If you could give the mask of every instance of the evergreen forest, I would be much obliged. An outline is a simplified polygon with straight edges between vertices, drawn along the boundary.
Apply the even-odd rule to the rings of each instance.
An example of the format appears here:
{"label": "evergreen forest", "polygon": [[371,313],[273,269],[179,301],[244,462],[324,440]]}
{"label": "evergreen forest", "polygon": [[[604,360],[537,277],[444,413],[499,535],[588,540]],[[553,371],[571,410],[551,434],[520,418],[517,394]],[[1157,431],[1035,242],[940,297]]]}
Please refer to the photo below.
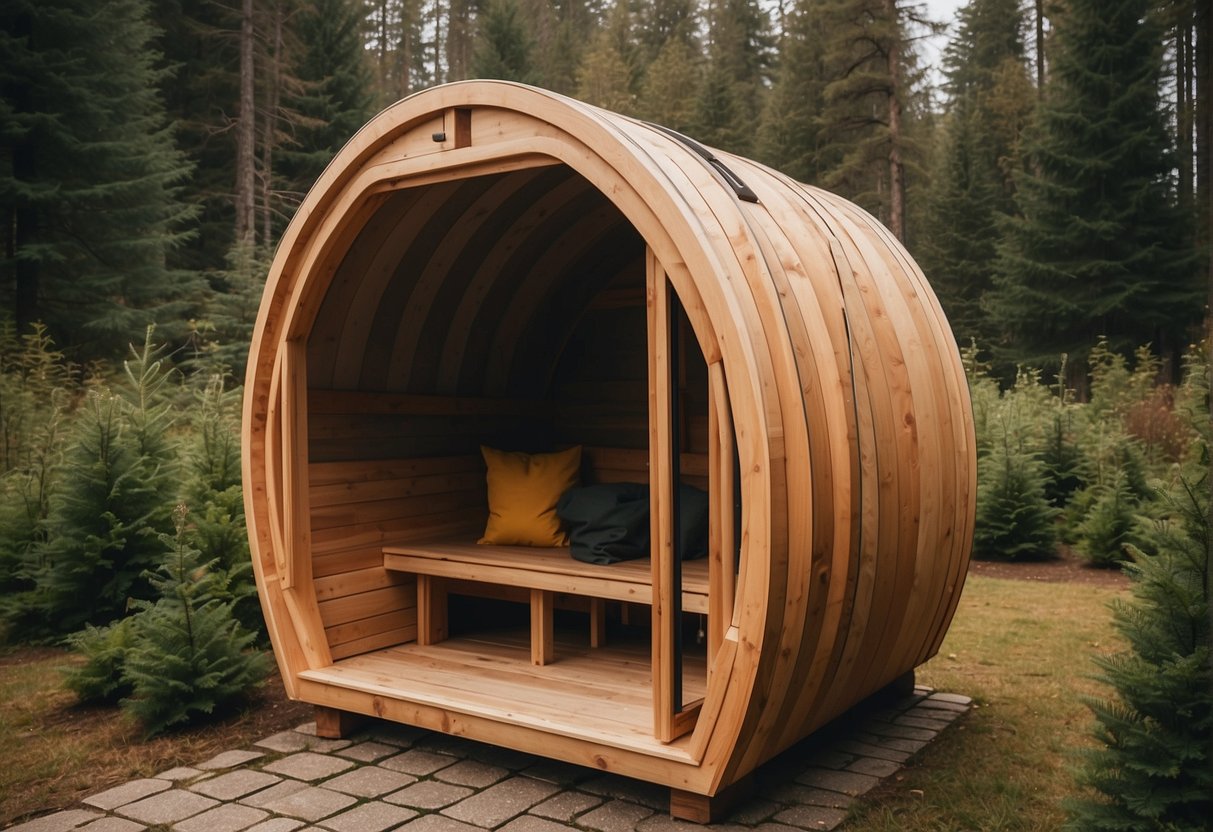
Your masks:
{"label": "evergreen forest", "polygon": [[927,3],[893,0],[11,0],[0,11],[0,201],[5,215],[0,310],[19,334],[38,321],[74,361],[121,358],[149,322],[176,348],[209,354],[239,375],[266,265],[288,220],[333,153],[378,109],[429,85],[479,76],[519,80],[670,127],[706,144],[745,155],[860,203],[902,239],[930,277],[961,343],[978,342],[1009,384],[1019,363],[1055,371],[1066,353],[1071,385],[1084,392],[1086,357],[1100,336],[1122,355],[1149,343],[1175,381],[1185,346],[1198,340],[1211,274],[1213,91],[1211,9],[1197,0],[969,0],[952,20],[931,20]]}
{"label": "evergreen forest", "polygon": [[83,702],[121,703],[152,735],[238,703],[267,671],[264,634],[250,569],[240,482],[239,387],[267,269],[288,222],[333,155],[378,110],[422,88],[475,77],[517,80],[671,128],[712,147],[744,155],[854,201],[880,219],[919,262],[948,316],[970,377],[979,452],[975,557],[1011,560],[1054,558],[1062,546],[1097,566],[1127,569],[1135,589],[1114,615],[1127,649],[1096,666],[1109,697],[1090,702],[1096,743],[1076,777],[1085,798],[1071,807],[1075,829],[1207,829],[1213,701],[1211,658],[1209,306],[1213,287],[1213,5],[1207,0],[963,0],[952,20],[933,19],[930,4],[908,0],[5,0],[0,5],[0,197],[5,243],[0,260],[0,644],[64,644],[84,657],[64,680]]}

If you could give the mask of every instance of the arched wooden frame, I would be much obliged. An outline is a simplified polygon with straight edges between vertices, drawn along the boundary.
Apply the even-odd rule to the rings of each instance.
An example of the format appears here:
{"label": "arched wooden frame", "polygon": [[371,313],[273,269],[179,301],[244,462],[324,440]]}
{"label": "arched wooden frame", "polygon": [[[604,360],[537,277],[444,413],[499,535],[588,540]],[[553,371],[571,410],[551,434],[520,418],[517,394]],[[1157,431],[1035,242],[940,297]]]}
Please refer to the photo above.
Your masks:
{"label": "arched wooden frame", "polygon": [[[540,91],[502,83],[474,82],[427,91],[386,111],[352,141],[318,183],[285,236],[270,276],[250,355],[245,414],[245,498],[263,604],[288,691],[341,707],[388,716],[661,782],[699,794],[713,794],[845,708],[937,650],[958,599],[971,538],[975,464],[964,377],[937,303],[921,274],[888,233],[854,206],[740,158],[726,157],[732,172],[751,187],[754,201],[742,200],[720,171],[660,130]],[[292,495],[306,490],[306,452],[299,452],[301,425],[291,413],[308,396],[299,358],[329,282],[358,230],[374,220],[380,204],[402,189],[554,163],[566,165],[607,196],[642,237],[683,305],[708,367],[710,463],[714,500],[724,507],[743,494],[737,525],[713,517],[710,558],[721,587],[734,577],[727,563],[736,543],[741,553],[730,617],[723,591],[711,598],[713,654],[705,695],[693,731],[659,748],[632,749],[606,743],[516,732],[474,715],[413,708],[387,696],[344,699],[302,676],[332,662],[316,613],[316,591],[303,560],[307,533]],[[944,549],[947,557],[916,559],[923,547]],[[679,729],[670,693],[670,734]]]}
{"label": "arched wooden frame", "polygon": [[[306,494],[307,451],[306,430],[306,351],[300,338],[289,338],[279,360],[274,413],[267,433],[274,442],[274,457],[283,460],[279,475],[287,485],[287,493],[270,502],[284,513],[270,522],[271,533],[281,541],[275,551],[291,553],[281,561],[280,579],[310,668],[328,666],[332,661],[326,650],[323,624],[308,612],[311,588],[305,518],[298,511],[297,495]],[[660,548],[654,563],[654,735],[667,742],[694,730],[703,700],[683,706],[674,679],[679,659],[670,625],[676,620],[672,549]],[[710,570],[712,578],[708,669],[714,667],[723,647],[731,660],[730,626],[734,626],[734,557],[723,548],[733,542],[733,455],[722,452],[711,466],[712,493]],[[563,152],[556,158],[544,158],[534,152],[535,142],[528,142],[528,152],[512,158],[495,158],[490,164],[458,159],[451,152],[442,157],[449,165],[439,166],[424,156],[414,162],[416,173],[401,163],[385,167],[380,176],[354,183],[365,199],[359,215],[396,190],[531,167],[564,163],[585,176],[574,164],[582,160]],[[731,414],[716,411],[730,403],[724,384],[723,358],[698,293],[685,268],[666,269],[657,257],[652,240],[649,244],[649,275],[677,293],[712,379],[710,418],[720,448],[734,449]],[[650,466],[657,474],[653,495],[668,495],[654,510],[655,523],[663,523],[661,540],[671,541],[668,499],[672,487],[666,464],[654,462]],[[668,434],[662,431],[655,447],[650,444],[650,453],[669,459]],[[708,744],[706,734],[694,738],[689,750],[691,758],[701,758]],[[318,258],[327,270],[335,269],[344,252],[331,251]],[[293,317],[287,331],[308,331],[312,318]],[[303,297],[292,297],[289,305],[301,314],[312,308],[303,303]],[[661,399],[667,406],[673,391],[665,387]],[[660,338],[668,335],[668,326],[662,323]],[[564,149],[564,144],[553,143],[553,153]],[[307,298],[318,307],[319,297]],[[669,306],[662,301],[662,316]],[[673,262],[686,262],[678,255]]]}

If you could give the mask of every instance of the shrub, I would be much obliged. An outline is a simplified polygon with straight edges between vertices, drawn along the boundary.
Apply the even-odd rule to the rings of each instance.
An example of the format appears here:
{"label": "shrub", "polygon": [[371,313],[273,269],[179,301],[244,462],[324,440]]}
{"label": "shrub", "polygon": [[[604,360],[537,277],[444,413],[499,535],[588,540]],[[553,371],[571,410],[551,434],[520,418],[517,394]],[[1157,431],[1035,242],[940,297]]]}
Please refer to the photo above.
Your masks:
{"label": "shrub", "polygon": [[973,555],[978,558],[1019,560],[1055,558],[1057,541],[1055,520],[1059,512],[1050,505],[1045,493],[1045,482],[1040,463],[1034,455],[1004,440],[979,462],[977,504],[974,534]]}
{"label": "shrub", "polygon": [[173,414],[163,395],[168,376],[152,345],[150,328],[143,346],[125,365],[128,382],[117,394],[102,388],[91,390],[73,425],[64,464],[68,473],[52,499],[46,521],[46,542],[36,548],[31,569],[35,587],[16,599],[9,609],[13,634],[28,639],[43,639],[76,631],[87,624],[104,625],[126,614],[129,598],[149,598],[150,588],[142,575],[159,563],[164,552],[156,537],[170,527],[171,498],[165,499],[175,475],[175,449],[169,437]]}
{"label": "shrub", "polygon": [[68,637],[67,644],[86,659],[82,666],[64,669],[64,684],[77,694],[81,702],[115,703],[131,693],[131,686],[125,676],[125,661],[132,642],[132,618],[125,618],[111,625],[100,628],[90,626]]}
{"label": "shrub", "polygon": [[1096,566],[1111,567],[1119,564],[1127,558],[1123,548],[1129,541],[1134,528],[1138,502],[1128,488],[1126,475],[1118,471],[1109,482],[1096,485],[1090,489],[1091,504],[1082,516],[1075,530],[1075,548],[1089,561]]}
{"label": "shrub", "polygon": [[131,685],[132,693],[122,704],[142,723],[149,736],[241,700],[251,688],[262,681],[268,669],[264,654],[247,651],[256,636],[242,628],[233,616],[230,602],[221,599],[227,592],[224,573],[200,562],[198,551],[187,543],[185,506],[179,506],[175,519],[176,535],[161,535],[161,540],[172,549],[166,562],[151,579],[160,597],[155,603],[141,602],[133,624],[133,642],[125,657],[124,677]]}
{"label": "shrub", "polygon": [[1079,782],[1097,794],[1070,804],[1072,830],[1206,830],[1213,813],[1213,753],[1209,747],[1213,729],[1213,676],[1211,658],[1209,530],[1207,480],[1192,486],[1186,479],[1178,494],[1169,496],[1171,516],[1155,525],[1149,552],[1131,547],[1132,561],[1127,568],[1136,578],[1130,602],[1113,603],[1114,624],[1129,644],[1128,651],[1097,659],[1098,678],[1113,689],[1113,697],[1086,700],[1097,721],[1095,734],[1101,746],[1085,752]]}

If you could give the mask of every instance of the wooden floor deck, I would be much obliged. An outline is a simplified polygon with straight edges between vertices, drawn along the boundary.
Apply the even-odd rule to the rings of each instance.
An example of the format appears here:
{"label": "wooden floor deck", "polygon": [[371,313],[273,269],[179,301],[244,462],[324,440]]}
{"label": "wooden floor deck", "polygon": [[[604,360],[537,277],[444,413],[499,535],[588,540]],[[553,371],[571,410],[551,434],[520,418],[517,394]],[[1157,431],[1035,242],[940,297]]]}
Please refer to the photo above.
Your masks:
{"label": "wooden floor deck", "polygon": [[[667,744],[654,739],[651,674],[648,635],[629,639],[613,635],[607,646],[591,649],[584,634],[560,627],[556,634],[556,661],[539,667],[531,663],[528,631],[521,629],[453,637],[434,645],[405,644],[338,661],[330,667],[300,673],[302,679],[472,715],[675,760],[690,760],[684,747],[689,737]],[[684,658],[684,701],[690,703],[705,696],[706,670],[703,652],[697,651]]]}

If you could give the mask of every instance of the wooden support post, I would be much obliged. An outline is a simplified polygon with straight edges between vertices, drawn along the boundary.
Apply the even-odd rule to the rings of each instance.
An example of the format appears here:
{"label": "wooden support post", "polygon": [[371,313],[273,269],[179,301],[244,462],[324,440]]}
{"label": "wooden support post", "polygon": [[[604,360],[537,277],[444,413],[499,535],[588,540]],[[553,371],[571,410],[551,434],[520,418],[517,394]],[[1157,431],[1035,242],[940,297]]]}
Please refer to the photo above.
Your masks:
{"label": "wooden support post", "polygon": [[721,819],[740,803],[747,799],[753,794],[754,788],[753,775],[748,775],[737,782],[720,791],[715,795],[709,796],[672,788],[670,794],[670,813],[673,818],[686,821],[703,824],[713,823]]}
{"label": "wooden support post", "polygon": [[531,641],[531,655],[532,665],[541,666],[552,662],[554,658],[553,612],[554,608],[554,595],[552,591],[532,589],[530,593]]}
{"label": "wooden support post", "polygon": [[590,598],[589,605],[590,631],[590,648],[598,648],[604,646],[606,639],[606,626],[605,601],[600,598]]}
{"label": "wooden support post", "polygon": [[448,635],[447,593],[445,579],[424,575],[417,575],[418,644],[425,646],[444,641]]}
{"label": "wooden support post", "polygon": [[326,739],[344,739],[356,731],[367,721],[368,717],[360,714],[323,706],[315,706],[315,713],[316,733],[318,737]]}

